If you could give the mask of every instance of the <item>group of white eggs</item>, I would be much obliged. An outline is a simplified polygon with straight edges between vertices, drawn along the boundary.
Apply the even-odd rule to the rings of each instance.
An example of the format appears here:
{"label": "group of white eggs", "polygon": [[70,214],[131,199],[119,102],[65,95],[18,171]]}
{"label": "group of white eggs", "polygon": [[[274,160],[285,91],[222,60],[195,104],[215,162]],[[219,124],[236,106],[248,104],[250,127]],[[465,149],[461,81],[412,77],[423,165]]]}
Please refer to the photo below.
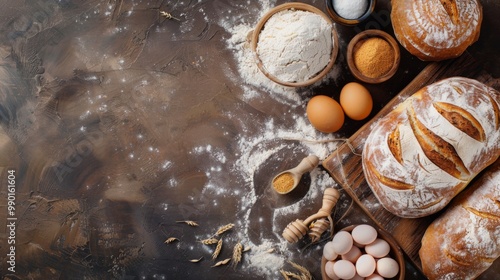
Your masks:
{"label": "group of white eggs", "polygon": [[354,279],[377,280],[391,278],[395,277],[399,272],[399,265],[396,260],[390,257],[389,253],[391,249],[387,241],[379,237],[376,228],[366,224],[362,224],[354,227],[352,232],[344,231],[340,231],[334,235],[333,239],[325,244],[323,251],[323,256],[327,261],[324,268],[327,276],[332,280],[345,279]]}

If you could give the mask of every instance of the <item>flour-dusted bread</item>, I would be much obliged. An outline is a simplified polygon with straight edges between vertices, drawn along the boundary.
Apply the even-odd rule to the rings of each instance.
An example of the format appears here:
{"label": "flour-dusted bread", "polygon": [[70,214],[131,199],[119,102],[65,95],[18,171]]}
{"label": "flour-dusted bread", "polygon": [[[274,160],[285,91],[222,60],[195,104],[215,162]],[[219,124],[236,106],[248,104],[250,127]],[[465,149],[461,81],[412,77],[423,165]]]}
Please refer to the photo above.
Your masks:
{"label": "flour-dusted bread", "polygon": [[412,54],[423,60],[430,61],[436,61],[458,57],[472,44],[478,40],[483,16],[482,7],[479,0],[392,0],[391,20],[394,30],[395,36],[402,46]]}
{"label": "flour-dusted bread", "polygon": [[474,279],[491,266],[492,262],[500,256],[500,161],[497,161],[465,190],[457,196],[443,214],[438,217],[428,228],[423,236],[421,248],[419,252],[424,274],[430,279]]}
{"label": "flour-dusted bread", "polygon": [[500,97],[498,92],[475,80],[459,77],[445,79],[425,87],[415,93],[374,124],[364,146],[362,157],[363,170],[368,184],[382,205],[389,211],[398,216],[412,218],[425,216],[435,213],[445,206],[481,171],[496,160],[500,154],[499,107]]}

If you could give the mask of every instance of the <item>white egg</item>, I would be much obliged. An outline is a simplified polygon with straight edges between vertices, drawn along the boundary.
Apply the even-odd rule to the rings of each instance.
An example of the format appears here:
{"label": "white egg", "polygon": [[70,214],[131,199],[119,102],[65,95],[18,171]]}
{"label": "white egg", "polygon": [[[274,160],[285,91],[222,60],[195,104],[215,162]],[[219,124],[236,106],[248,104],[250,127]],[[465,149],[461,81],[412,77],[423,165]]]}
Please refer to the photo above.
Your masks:
{"label": "white egg", "polygon": [[345,254],[350,251],[353,245],[353,239],[350,233],[346,231],[341,231],[337,233],[336,233],[332,240],[334,251],[339,255],[341,255]]}
{"label": "white egg", "polygon": [[396,276],[399,272],[399,267],[398,263],[394,259],[387,257],[383,258],[382,258],[377,261],[377,273],[381,276],[385,278],[391,278]]}
{"label": "white egg", "polygon": [[323,255],[327,260],[331,261],[335,260],[338,256],[334,249],[334,243],[331,241],[330,241],[326,243],[323,249]]}
{"label": "white egg", "polygon": [[327,261],[325,265],[325,272],[328,277],[333,280],[339,280],[340,278],[335,274],[334,270],[334,266],[335,262],[333,261]]}
{"label": "white egg", "polygon": [[353,278],[356,274],[356,269],[353,263],[350,262],[346,260],[340,260],[334,263],[334,272],[339,278],[344,279],[349,279]]}
{"label": "white egg", "polygon": [[375,273],[365,278],[365,280],[383,280],[385,279],[381,276]]}
{"label": "white egg", "polygon": [[352,246],[350,251],[345,254],[341,255],[341,258],[349,261],[355,263],[357,260],[362,254],[361,250],[356,246]]}
{"label": "white egg", "polygon": [[364,244],[360,244],[356,242],[353,240],[353,245],[359,248],[360,249],[364,249],[365,245]]}
{"label": "white egg", "polygon": [[365,246],[365,252],[369,254],[376,258],[380,258],[384,257],[388,255],[390,251],[390,246],[388,242],[382,239],[378,238],[375,241]]}
{"label": "white egg", "polygon": [[365,255],[360,256],[356,262],[356,266],[355,264],[356,270],[358,275],[362,277],[366,277],[372,275],[374,272],[376,268],[376,262],[372,255],[367,254],[363,254]]}
{"label": "white egg", "polygon": [[348,280],[364,280],[365,278],[364,277],[360,276],[357,274],[352,278]]}
{"label": "white egg", "polygon": [[365,245],[372,243],[377,237],[378,234],[376,229],[375,228],[371,226],[366,224],[362,224],[355,227],[352,231],[352,237],[355,242],[360,244]]}

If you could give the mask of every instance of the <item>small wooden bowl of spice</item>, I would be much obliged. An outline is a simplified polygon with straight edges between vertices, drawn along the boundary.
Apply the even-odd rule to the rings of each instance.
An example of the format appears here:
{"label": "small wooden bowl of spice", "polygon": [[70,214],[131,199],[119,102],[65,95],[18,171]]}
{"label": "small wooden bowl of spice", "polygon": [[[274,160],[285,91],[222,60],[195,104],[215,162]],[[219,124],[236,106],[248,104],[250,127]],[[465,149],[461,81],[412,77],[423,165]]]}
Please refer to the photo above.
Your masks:
{"label": "small wooden bowl of spice", "polygon": [[281,85],[291,87],[302,87],[310,85],[324,78],[334,65],[339,49],[338,36],[331,19],[324,13],[314,6],[298,2],[290,2],[276,6],[263,15],[253,30],[251,41],[251,47],[254,52],[257,66],[267,78]]}
{"label": "small wooden bowl of spice", "polygon": [[360,33],[353,38],[348,45],[347,54],[347,61],[349,69],[354,76],[361,81],[374,84],[386,81],[392,77],[396,72],[399,66],[400,60],[400,52],[398,44],[394,38],[384,31],[378,30],[367,30]]}
{"label": "small wooden bowl of spice", "polygon": [[326,4],[328,13],[333,20],[338,23],[344,25],[349,26],[356,25],[364,21],[371,15],[375,8],[376,4],[376,0],[326,0]]}

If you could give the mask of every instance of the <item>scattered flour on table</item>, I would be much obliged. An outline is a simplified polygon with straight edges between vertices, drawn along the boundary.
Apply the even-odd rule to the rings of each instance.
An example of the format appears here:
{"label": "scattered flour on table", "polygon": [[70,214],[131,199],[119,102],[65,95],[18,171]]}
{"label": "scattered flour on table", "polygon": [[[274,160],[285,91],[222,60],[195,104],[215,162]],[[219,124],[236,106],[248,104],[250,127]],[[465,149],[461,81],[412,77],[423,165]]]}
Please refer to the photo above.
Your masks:
{"label": "scattered flour on table", "polygon": [[[234,222],[238,230],[232,233],[237,235],[236,239],[246,246],[252,247],[250,251],[246,253],[242,264],[244,269],[252,271],[268,279],[274,279],[279,278],[278,272],[291,258],[293,254],[289,247],[290,245],[281,235],[283,228],[275,224],[269,229],[275,238],[259,240],[257,244],[248,239],[251,233],[250,218],[253,207],[260,202],[255,188],[254,175],[267,161],[291,143],[300,143],[303,153],[315,154],[321,159],[325,158],[334,150],[338,143],[334,142],[319,143],[306,141],[301,143],[300,139],[322,140],[329,141],[328,135],[321,135],[307,123],[306,118],[298,118],[294,127],[288,128],[277,128],[271,118],[263,126],[261,133],[257,133],[253,136],[239,138],[237,143],[239,155],[237,161],[231,166],[231,172],[239,174],[244,181],[239,188],[220,182],[219,175],[224,170],[220,168],[227,159],[227,152],[208,144],[204,146],[197,146],[191,152],[196,155],[211,157],[213,162],[212,167],[205,171],[208,179],[202,191],[216,194],[221,199],[214,199],[211,203],[215,207],[224,203],[227,198],[237,197],[240,202],[239,208],[238,219]],[[309,190],[302,199],[288,206],[272,209],[273,213],[269,213],[274,221],[284,217],[295,217],[300,218],[301,210],[322,199],[323,190],[328,187],[340,188],[327,172],[318,167],[310,172],[311,185]],[[205,236],[201,236],[197,239],[207,238]],[[213,248],[205,252],[210,253]],[[268,251],[274,249],[272,253]]]}
{"label": "scattered flour on table", "polygon": [[[280,236],[283,229],[273,224],[273,228],[269,229],[276,238],[259,240],[258,244],[254,244],[249,238],[251,229],[249,218],[253,207],[259,203],[254,180],[255,173],[271,158],[290,144],[299,144],[303,153],[316,155],[322,160],[328,156],[341,142],[332,140],[336,135],[320,133],[312,127],[304,114],[293,113],[288,116],[294,119],[293,127],[282,128],[275,124],[275,120],[270,116],[262,126],[261,130],[251,135],[247,135],[243,132],[236,141],[238,158],[232,165],[232,172],[239,174],[243,181],[240,188],[235,188],[219,182],[217,174],[221,168],[213,168],[206,171],[209,179],[202,192],[216,192],[223,197],[238,197],[240,218],[235,223],[238,228],[238,240],[252,249],[244,255],[243,268],[251,270],[267,279],[275,279],[280,277],[279,271],[290,257],[292,253],[289,247],[289,243]],[[229,32],[230,36],[226,41],[227,47],[233,52],[238,69],[238,73],[232,73],[228,70],[225,74],[243,89],[242,101],[249,101],[263,94],[270,94],[272,98],[292,108],[303,105],[304,99],[302,95],[319,85],[328,83],[335,80],[339,75],[341,68],[335,66],[322,80],[307,88],[298,89],[279,85],[266,77],[257,67],[255,55],[251,50],[248,38],[260,17],[271,8],[275,6],[273,1],[266,1],[259,0],[261,15],[252,15],[252,22],[245,22],[241,17],[235,18],[226,18],[218,24]],[[310,172],[311,184],[309,191],[301,200],[291,205],[275,209],[269,214],[274,218],[300,214],[300,210],[307,206],[320,200],[326,187],[338,187],[329,174],[324,170],[317,168]],[[226,151],[220,151],[208,145],[204,147],[198,147],[192,152],[198,154],[209,154],[217,162],[215,166],[224,164],[230,155],[225,156]],[[271,254],[268,249],[275,249]]]}
{"label": "scattered flour on table", "polygon": [[[261,273],[266,275],[270,275],[277,274],[280,268],[284,266],[285,262],[285,258],[282,256],[274,253],[274,250],[276,250],[276,242],[268,240],[263,240],[262,243],[252,248],[251,251],[252,253],[248,255],[248,266],[254,268],[260,268]],[[287,249],[281,245],[279,251]]]}
{"label": "scattered flour on table", "polygon": [[[240,153],[239,158],[233,166],[235,172],[241,175],[244,180],[244,185],[236,195],[242,196],[240,208],[242,218],[238,220],[240,230],[238,239],[252,247],[252,250],[246,254],[244,265],[256,273],[270,277],[276,274],[291,257],[290,244],[280,236],[284,228],[273,223],[273,228],[269,229],[276,238],[272,240],[261,240],[261,244],[254,244],[249,239],[251,229],[250,218],[253,207],[259,203],[259,199],[255,189],[254,175],[266,162],[289,144],[299,142],[297,139],[308,138],[316,140],[330,140],[320,136],[308,123],[306,119],[299,118],[295,127],[288,129],[277,129],[271,119],[266,123],[262,132],[250,137],[243,137],[238,140],[238,145]],[[318,168],[310,172],[311,184],[309,191],[301,200],[291,205],[272,210],[272,220],[275,221],[282,217],[301,216],[301,210],[322,199],[323,191],[326,187],[339,187],[327,172]],[[308,142],[300,142],[306,153],[317,155],[321,159],[326,158],[335,148],[339,144],[335,142],[322,143]],[[271,248],[276,250],[272,253],[266,253]],[[212,184],[219,188],[221,184]],[[272,142],[269,148],[265,145]],[[255,148],[261,146],[265,148]]]}

